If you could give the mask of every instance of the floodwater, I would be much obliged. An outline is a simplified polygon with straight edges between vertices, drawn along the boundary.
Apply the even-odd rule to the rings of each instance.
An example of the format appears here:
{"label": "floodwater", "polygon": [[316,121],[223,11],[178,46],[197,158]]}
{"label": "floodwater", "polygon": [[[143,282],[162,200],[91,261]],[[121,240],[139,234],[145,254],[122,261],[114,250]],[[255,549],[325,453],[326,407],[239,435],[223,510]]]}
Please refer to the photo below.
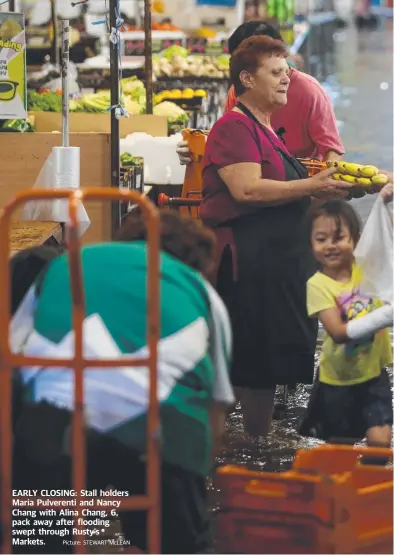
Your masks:
{"label": "floodwater", "polygon": [[[384,22],[378,31],[358,33],[354,28],[336,33],[336,70],[334,75],[328,77],[326,85],[334,101],[336,114],[340,124],[342,138],[346,148],[348,161],[372,164],[382,169],[393,170],[393,97],[392,20]],[[297,433],[310,394],[311,386],[299,385],[295,393],[289,395],[286,414],[283,419],[274,421],[272,433],[265,440],[255,440],[245,436],[242,423],[242,416],[238,407],[228,419],[226,438],[226,448],[217,459],[217,465],[228,464],[246,465],[249,469],[272,471],[281,471],[290,468],[297,448],[309,448],[322,442],[317,440],[301,438]],[[369,196],[362,199],[353,201],[364,223],[374,202],[374,196]],[[121,553],[123,548],[110,548],[107,544],[104,548],[94,547],[90,553]],[[209,482],[211,504],[214,514],[217,506],[217,497],[213,483]],[[110,532],[110,537],[119,535],[119,523],[116,522]],[[318,366],[321,338],[320,334],[316,356],[316,368]],[[278,401],[282,401],[279,390]]]}
{"label": "floodwater", "polygon": [[[384,20],[380,28],[375,31],[357,31],[354,27],[336,32],[335,75],[329,76],[326,85],[335,105],[335,111],[339,123],[348,161],[375,165],[382,169],[393,170],[393,51],[392,20]],[[274,421],[272,433],[265,440],[255,440],[245,436],[242,423],[242,416],[238,407],[228,420],[226,443],[226,449],[218,456],[217,464],[244,464],[250,469],[270,471],[281,471],[290,468],[296,448],[309,447],[318,444],[318,440],[300,438],[297,431],[309,397],[311,386],[299,385],[295,393],[289,394],[287,410],[284,419]],[[364,223],[375,200],[375,194],[353,202]],[[317,368],[321,341],[320,335],[316,358]],[[277,396],[280,402],[282,392],[278,391]]]}

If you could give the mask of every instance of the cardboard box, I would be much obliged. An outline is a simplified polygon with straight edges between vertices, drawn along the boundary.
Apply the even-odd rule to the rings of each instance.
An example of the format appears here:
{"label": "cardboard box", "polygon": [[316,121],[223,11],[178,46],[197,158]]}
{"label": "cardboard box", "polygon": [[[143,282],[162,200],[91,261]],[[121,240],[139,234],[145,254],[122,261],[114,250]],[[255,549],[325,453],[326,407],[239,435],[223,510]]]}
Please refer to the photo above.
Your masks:
{"label": "cardboard box", "polygon": [[[58,134],[50,133],[0,133],[0,150],[2,158],[2,170],[0,174],[0,207],[11,200],[17,194],[32,187],[53,147],[61,145],[61,139]],[[70,144],[81,148],[81,187],[110,187],[110,135],[106,133],[72,133],[70,137]],[[91,222],[91,226],[84,235],[83,242],[87,243],[107,241],[111,239],[111,207],[109,202],[88,202],[85,206]],[[17,210],[12,220],[20,218],[21,211]]]}
{"label": "cardboard box", "polygon": [[[154,137],[168,137],[168,126],[167,119],[161,116],[149,115],[142,115],[140,116],[132,116],[128,119],[124,118],[120,118],[120,138],[124,138],[128,135],[135,132],[144,132]],[[111,118],[109,114],[70,113],[70,133],[110,133],[111,123]],[[29,116],[34,117],[35,131],[44,133],[56,131],[61,132],[62,128],[62,117],[60,113],[44,112],[29,112]]]}

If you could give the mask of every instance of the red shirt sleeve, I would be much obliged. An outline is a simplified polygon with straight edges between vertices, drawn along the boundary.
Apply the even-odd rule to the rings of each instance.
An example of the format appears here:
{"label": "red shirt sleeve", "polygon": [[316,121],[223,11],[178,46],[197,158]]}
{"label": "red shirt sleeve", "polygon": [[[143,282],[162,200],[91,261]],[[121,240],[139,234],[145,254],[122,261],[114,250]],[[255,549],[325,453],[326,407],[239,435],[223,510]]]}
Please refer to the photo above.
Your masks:
{"label": "red shirt sleeve", "polygon": [[258,139],[254,134],[253,130],[249,125],[249,121],[245,119],[245,123],[235,117],[227,118],[230,116],[225,116],[217,122],[210,132],[206,148],[206,164],[213,164],[219,169],[233,164],[249,162],[261,164],[262,156],[258,143]]}
{"label": "red shirt sleeve", "polygon": [[235,106],[237,101],[234,88],[232,85],[230,89],[229,89],[225,104],[224,113],[230,112]]}
{"label": "red shirt sleeve", "polygon": [[319,156],[324,158],[327,152],[331,150],[336,152],[340,155],[344,154],[344,147],[340,139],[333,107],[330,98],[321,86],[316,86],[315,94],[312,103],[309,115],[309,123],[308,128],[311,139],[315,143]]}

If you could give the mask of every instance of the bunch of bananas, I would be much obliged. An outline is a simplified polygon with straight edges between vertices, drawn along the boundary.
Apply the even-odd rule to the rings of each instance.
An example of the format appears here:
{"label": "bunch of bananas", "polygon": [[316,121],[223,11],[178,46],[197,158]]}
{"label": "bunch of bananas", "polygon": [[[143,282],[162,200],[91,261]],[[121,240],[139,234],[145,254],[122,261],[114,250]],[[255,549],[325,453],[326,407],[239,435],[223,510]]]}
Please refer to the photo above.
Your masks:
{"label": "bunch of bananas", "polygon": [[362,165],[340,161],[327,161],[327,167],[335,167],[338,171],[332,175],[333,180],[342,181],[353,184],[354,186],[351,191],[351,196],[354,198],[359,198],[367,194],[372,194],[379,191],[384,185],[388,183],[388,178],[385,174],[379,173],[379,169],[377,167],[370,165]]}

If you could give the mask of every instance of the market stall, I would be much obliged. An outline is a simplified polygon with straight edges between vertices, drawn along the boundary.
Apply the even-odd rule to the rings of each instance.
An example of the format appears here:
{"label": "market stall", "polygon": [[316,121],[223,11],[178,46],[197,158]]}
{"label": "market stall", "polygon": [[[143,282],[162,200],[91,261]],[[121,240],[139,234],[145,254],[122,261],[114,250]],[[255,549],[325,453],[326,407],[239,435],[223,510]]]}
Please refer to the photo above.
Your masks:
{"label": "market stall", "polygon": [[[154,115],[144,115],[147,95],[144,85],[134,98],[132,93],[139,83],[130,82],[126,96],[123,92],[117,96],[119,89],[118,72],[114,71],[112,90],[100,95],[85,95],[76,100],[69,100],[67,76],[63,81],[59,91],[44,90],[26,92],[26,83],[21,91],[24,102],[23,110],[18,113],[6,113],[17,117],[8,120],[4,115],[1,123],[0,148],[4,158],[2,177],[0,181],[0,203],[4,204],[18,192],[32,186],[45,165],[53,148],[59,145],[61,137],[60,133],[64,127],[64,111],[66,106],[72,112],[67,119],[68,132],[71,132],[69,143],[80,149],[81,167],[80,186],[110,186],[129,185],[133,187],[135,182],[131,177],[131,169],[123,173],[124,180],[121,182],[119,140],[137,131],[153,136],[167,136],[168,132],[167,118]],[[87,206],[92,223],[84,238],[86,242],[109,240],[119,225],[121,210],[119,203],[114,203],[111,215],[107,207]],[[115,55],[111,63],[116,66],[118,52],[118,45],[116,41],[114,45]],[[117,20],[117,2],[110,2],[114,11],[113,18]],[[126,118],[127,110],[133,117]],[[138,97],[142,90],[144,100]],[[64,59],[61,66],[64,73]],[[13,183],[12,189],[8,186]]]}
{"label": "market stall", "polygon": [[[136,165],[141,168],[140,178],[146,185],[155,187],[155,198],[166,186],[182,186],[184,179],[184,168],[180,168],[174,152],[179,135],[175,135],[173,142],[157,142],[156,138],[171,136],[186,128],[209,129],[221,115],[229,84],[229,59],[227,42],[231,29],[225,27],[226,21],[201,20],[199,28],[182,29],[166,21],[165,14],[151,14],[152,1],[145,0],[143,17],[132,23],[121,14],[119,0],[111,0],[108,4],[109,12],[90,17],[89,32],[95,32],[102,46],[101,57],[91,57],[78,65],[77,90],[69,83],[69,126],[72,144],[81,144],[81,165],[88,165],[86,182],[84,169],[81,174],[81,187],[92,185],[90,176],[95,174],[91,167],[103,154],[109,161],[99,180],[102,186],[135,186],[135,170],[124,170],[120,157],[125,154],[145,160]],[[306,17],[297,16],[293,2],[285,2],[287,11],[283,9],[283,2],[267,2],[269,17],[277,21],[291,46],[291,55],[303,52],[307,70],[317,74],[321,69],[321,63],[313,65],[317,32],[322,37],[321,27],[332,22],[332,14],[310,14]],[[1,123],[4,131],[31,131],[35,133],[60,133],[62,126],[62,85],[57,91],[53,86],[47,90],[45,76],[36,80],[34,88],[27,93],[28,121],[15,118]],[[113,204],[109,227],[104,231],[102,225],[93,223],[86,240],[105,239],[113,236],[125,209]],[[34,171],[38,174],[45,155],[61,137],[55,134],[48,143],[47,135],[42,143],[46,149],[37,157],[40,161]],[[9,139],[0,133],[0,147]],[[83,138],[88,132],[91,138],[88,144]],[[154,161],[150,155],[154,149],[158,149]],[[165,151],[169,162],[160,159]],[[233,8],[227,7],[226,16]],[[200,0],[198,6],[208,3]],[[17,179],[18,183],[23,183],[25,179]],[[12,140],[18,142],[18,135]],[[325,51],[330,50],[325,43]]]}

